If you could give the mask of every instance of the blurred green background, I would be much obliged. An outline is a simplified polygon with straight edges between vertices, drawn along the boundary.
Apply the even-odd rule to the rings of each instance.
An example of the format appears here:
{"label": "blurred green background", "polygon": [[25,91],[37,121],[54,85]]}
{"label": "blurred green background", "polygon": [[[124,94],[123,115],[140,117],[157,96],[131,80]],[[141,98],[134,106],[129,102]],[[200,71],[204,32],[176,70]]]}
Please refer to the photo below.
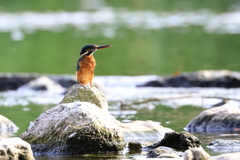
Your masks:
{"label": "blurred green background", "polygon": [[240,3],[236,0],[133,0],[123,0],[119,1],[107,0],[50,0],[33,1],[21,0],[0,0],[0,72],[29,72],[61,74],[75,74],[76,63],[79,57],[79,52],[82,47],[87,44],[110,44],[114,47],[99,51],[94,54],[98,64],[95,71],[95,75],[147,75],[152,74],[156,75],[167,74],[171,74],[177,71],[183,72],[210,69],[220,70],[224,69],[240,71],[238,61],[240,57],[239,51],[240,25],[239,15]]}

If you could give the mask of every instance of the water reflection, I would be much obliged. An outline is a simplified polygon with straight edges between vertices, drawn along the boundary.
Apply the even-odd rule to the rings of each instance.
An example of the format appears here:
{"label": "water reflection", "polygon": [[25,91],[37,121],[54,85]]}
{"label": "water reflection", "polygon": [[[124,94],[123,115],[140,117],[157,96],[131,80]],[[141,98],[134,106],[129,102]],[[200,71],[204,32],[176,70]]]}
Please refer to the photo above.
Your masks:
{"label": "water reflection", "polygon": [[76,155],[70,155],[52,156],[35,156],[35,159],[38,160],[91,160],[89,159],[93,160],[97,159],[98,160],[122,160],[139,159],[144,158],[145,160],[147,152],[145,151],[137,150],[139,151],[127,151],[126,153],[118,152],[112,152],[102,153],[94,154]]}

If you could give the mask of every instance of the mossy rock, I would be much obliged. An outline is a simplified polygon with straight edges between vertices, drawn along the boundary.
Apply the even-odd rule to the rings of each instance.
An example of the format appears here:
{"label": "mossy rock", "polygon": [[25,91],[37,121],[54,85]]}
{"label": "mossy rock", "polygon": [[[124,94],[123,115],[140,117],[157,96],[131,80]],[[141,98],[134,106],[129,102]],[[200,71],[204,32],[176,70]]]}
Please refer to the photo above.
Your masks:
{"label": "mossy rock", "polygon": [[76,102],[70,103],[60,104],[46,111],[39,116],[31,125],[28,130],[21,134],[20,137],[24,140],[28,142],[32,145],[33,152],[39,154],[79,154],[96,152],[103,151],[118,151],[122,150],[126,145],[122,132],[117,131],[112,123],[108,121],[111,115],[106,115],[100,108],[95,105],[85,102]]}
{"label": "mossy rock", "polygon": [[63,103],[81,102],[88,102],[94,104],[99,107],[105,111],[109,110],[108,109],[108,104],[107,100],[105,96],[101,91],[94,87],[87,85],[82,86],[84,85],[75,84],[77,85],[73,85],[69,91],[64,97],[60,104]]}

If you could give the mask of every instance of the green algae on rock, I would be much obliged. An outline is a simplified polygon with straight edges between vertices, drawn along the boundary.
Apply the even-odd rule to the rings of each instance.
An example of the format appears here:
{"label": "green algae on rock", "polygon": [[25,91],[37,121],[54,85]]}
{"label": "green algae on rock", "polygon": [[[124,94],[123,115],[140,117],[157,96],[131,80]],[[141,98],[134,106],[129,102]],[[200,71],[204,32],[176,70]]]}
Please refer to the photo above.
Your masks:
{"label": "green algae on rock", "polygon": [[105,96],[101,91],[94,87],[91,87],[87,85],[81,86],[83,85],[75,84],[77,85],[73,85],[69,91],[64,97],[60,104],[63,103],[69,103],[79,101],[84,102],[88,102],[94,104],[102,109],[106,111],[108,111],[108,104],[107,100]]}

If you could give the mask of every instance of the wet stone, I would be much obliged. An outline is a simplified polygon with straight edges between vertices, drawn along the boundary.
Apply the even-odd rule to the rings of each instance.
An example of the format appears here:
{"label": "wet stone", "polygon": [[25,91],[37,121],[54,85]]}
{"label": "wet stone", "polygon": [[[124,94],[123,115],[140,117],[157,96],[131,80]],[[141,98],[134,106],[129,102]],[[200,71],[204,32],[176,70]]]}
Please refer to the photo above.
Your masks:
{"label": "wet stone", "polygon": [[[163,158],[163,157],[160,156],[166,155],[164,156],[168,155],[167,156],[172,158],[179,157],[180,157],[178,153],[179,152],[177,152],[170,148],[165,147],[161,147],[159,148],[153,149],[149,151],[146,158],[161,158],[159,157]],[[165,156],[164,159],[165,158],[166,158]]]}
{"label": "wet stone", "polygon": [[178,132],[169,132],[165,134],[164,138],[160,141],[148,147],[155,148],[156,148],[160,146],[166,146],[171,148],[185,150],[191,148],[199,147],[201,144],[200,140],[196,137],[186,132],[176,133]]}
{"label": "wet stone", "polygon": [[139,149],[143,148],[143,145],[141,143],[137,142],[129,142],[128,144],[128,148],[131,150]]}
{"label": "wet stone", "polygon": [[213,141],[206,147],[210,150],[215,153],[223,153],[236,152],[240,152],[240,140],[232,140],[222,139],[218,139]]}
{"label": "wet stone", "polygon": [[204,132],[225,131],[235,131],[235,128],[237,131],[239,127],[240,129],[240,108],[239,110],[238,106],[235,106],[228,104],[224,104],[224,105],[217,107],[213,107],[215,108],[208,109],[202,112],[189,123],[185,128],[185,130],[189,131]]}
{"label": "wet stone", "polygon": [[107,113],[103,112],[98,106],[91,104],[87,102],[75,102],[71,103],[66,103],[60,104],[51,108],[43,113],[34,121],[32,123],[26,131],[20,135],[21,138],[31,144],[34,154],[47,154],[51,155],[68,154],[77,154],[92,153],[102,151],[120,151],[125,147],[126,143],[121,132],[117,131],[115,127],[111,124],[110,115],[106,115]]}

